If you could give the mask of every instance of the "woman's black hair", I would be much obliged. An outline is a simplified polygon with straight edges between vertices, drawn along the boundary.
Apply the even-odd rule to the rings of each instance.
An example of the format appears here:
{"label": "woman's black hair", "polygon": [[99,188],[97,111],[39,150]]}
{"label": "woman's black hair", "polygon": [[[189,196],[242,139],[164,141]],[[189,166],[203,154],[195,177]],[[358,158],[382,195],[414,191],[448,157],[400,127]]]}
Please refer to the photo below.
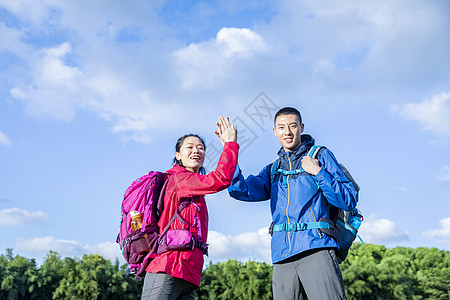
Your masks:
{"label": "woman's black hair", "polygon": [[[180,153],[181,147],[185,139],[189,137],[195,137],[199,139],[203,145],[204,149],[205,152],[206,150],[206,143],[204,138],[197,134],[194,134],[190,133],[184,135],[178,139],[176,144],[175,147],[175,151]],[[174,156],[173,163],[178,165],[184,167],[184,166],[181,161],[182,160],[177,160]],[[198,174],[204,174],[202,175],[206,174],[206,171],[204,167],[200,167]]]}

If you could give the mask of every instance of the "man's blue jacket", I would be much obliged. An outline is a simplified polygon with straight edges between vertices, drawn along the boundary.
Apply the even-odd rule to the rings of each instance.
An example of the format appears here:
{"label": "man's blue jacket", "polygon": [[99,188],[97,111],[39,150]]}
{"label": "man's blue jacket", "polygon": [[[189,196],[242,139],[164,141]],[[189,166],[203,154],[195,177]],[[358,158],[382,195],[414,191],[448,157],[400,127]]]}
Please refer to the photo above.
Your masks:
{"label": "man's blue jacket", "polygon": [[[230,196],[236,199],[251,202],[271,199],[271,211],[274,224],[316,222],[321,218],[329,218],[331,205],[346,210],[355,208],[357,200],[357,193],[352,183],[347,179],[332,152],[324,147],[318,157],[321,169],[315,177],[305,172],[286,176],[278,174],[271,179],[271,171],[272,163],[263,168],[256,176],[250,175],[245,180],[238,165],[231,185],[228,189]],[[271,242],[272,262],[276,263],[307,250],[321,248],[339,247],[335,241],[321,232],[317,229],[308,229],[301,231],[274,231]],[[297,150],[286,152],[281,148],[279,152],[279,168],[287,171],[301,169],[301,159],[315,143],[314,139],[309,135],[301,135],[302,144]]]}

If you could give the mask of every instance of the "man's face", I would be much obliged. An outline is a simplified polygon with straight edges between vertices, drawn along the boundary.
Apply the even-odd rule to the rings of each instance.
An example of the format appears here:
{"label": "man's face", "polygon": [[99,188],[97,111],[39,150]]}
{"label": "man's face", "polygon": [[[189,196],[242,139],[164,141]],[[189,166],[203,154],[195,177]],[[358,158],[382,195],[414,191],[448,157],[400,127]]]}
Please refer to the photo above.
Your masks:
{"label": "man's face", "polygon": [[275,127],[273,130],[274,134],[277,136],[280,143],[283,147],[286,152],[292,151],[297,149],[301,144],[301,134],[303,131],[304,125],[300,121],[296,115],[292,114],[285,115],[281,115],[276,118],[275,123]]}

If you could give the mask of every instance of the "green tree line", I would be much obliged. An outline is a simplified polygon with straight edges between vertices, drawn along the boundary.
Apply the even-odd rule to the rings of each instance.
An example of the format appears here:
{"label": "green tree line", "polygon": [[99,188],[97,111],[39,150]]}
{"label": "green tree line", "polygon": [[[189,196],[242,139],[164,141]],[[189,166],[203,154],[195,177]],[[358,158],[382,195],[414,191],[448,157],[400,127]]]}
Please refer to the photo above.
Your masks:
{"label": "green tree line", "polygon": [[[120,265],[117,259],[114,264],[98,255],[85,255],[81,258],[62,258],[58,253],[50,251],[39,267],[35,260],[13,254],[13,249],[6,249],[5,254],[0,254],[0,299],[139,299],[143,281],[137,281],[129,271],[127,265]],[[351,249],[348,258],[341,265],[348,299],[450,299],[450,252],[433,248],[407,248],[399,247],[390,249],[383,246],[368,244],[354,244]],[[244,263],[236,260],[229,260],[221,263],[209,264],[203,273],[200,287],[197,291],[196,299],[272,299],[271,282],[272,265],[263,262],[249,261]]]}

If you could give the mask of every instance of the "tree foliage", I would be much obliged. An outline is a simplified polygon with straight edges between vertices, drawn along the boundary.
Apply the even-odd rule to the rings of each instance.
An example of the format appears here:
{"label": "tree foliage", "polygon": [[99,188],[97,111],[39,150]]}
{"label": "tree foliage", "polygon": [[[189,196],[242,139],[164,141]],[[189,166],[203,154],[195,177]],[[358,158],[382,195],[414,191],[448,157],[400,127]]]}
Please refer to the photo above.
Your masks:
{"label": "tree foliage", "polygon": [[197,292],[197,298],[200,299],[222,300],[229,299],[259,299],[263,300],[272,298],[271,286],[272,268],[269,264],[251,261],[244,263],[234,260],[228,260],[227,262],[214,264],[210,264],[203,273],[200,286]]}
{"label": "tree foliage", "polygon": [[[117,259],[114,264],[98,255],[85,255],[81,258],[63,258],[57,253],[50,250],[40,267],[34,260],[13,254],[13,249],[6,249],[5,254],[0,254],[0,299],[139,299],[143,283],[138,281],[129,272],[127,265],[120,265]],[[435,248],[407,248],[399,247],[390,249],[383,246],[368,244],[354,244],[348,257],[341,266],[348,299],[437,299],[450,300],[450,252]],[[196,299],[243,299],[272,299],[271,281],[272,275],[272,265],[265,263],[250,261],[245,263],[235,260],[228,261],[209,265],[203,272],[200,288],[196,292]]]}
{"label": "tree foliage", "polygon": [[62,258],[56,252],[50,251],[39,269],[35,261],[13,254],[12,249],[7,249],[5,255],[0,255],[0,299],[85,299],[135,299],[139,298],[142,286],[142,282],[137,281],[134,276],[130,274],[126,265],[120,266],[117,260],[114,264],[98,255],[84,255],[82,259],[74,258]]}
{"label": "tree foliage", "polygon": [[406,248],[400,247],[389,249],[383,246],[368,244],[364,245],[354,244],[351,249],[347,258],[341,266],[348,299],[450,299],[450,252],[433,248]]}

